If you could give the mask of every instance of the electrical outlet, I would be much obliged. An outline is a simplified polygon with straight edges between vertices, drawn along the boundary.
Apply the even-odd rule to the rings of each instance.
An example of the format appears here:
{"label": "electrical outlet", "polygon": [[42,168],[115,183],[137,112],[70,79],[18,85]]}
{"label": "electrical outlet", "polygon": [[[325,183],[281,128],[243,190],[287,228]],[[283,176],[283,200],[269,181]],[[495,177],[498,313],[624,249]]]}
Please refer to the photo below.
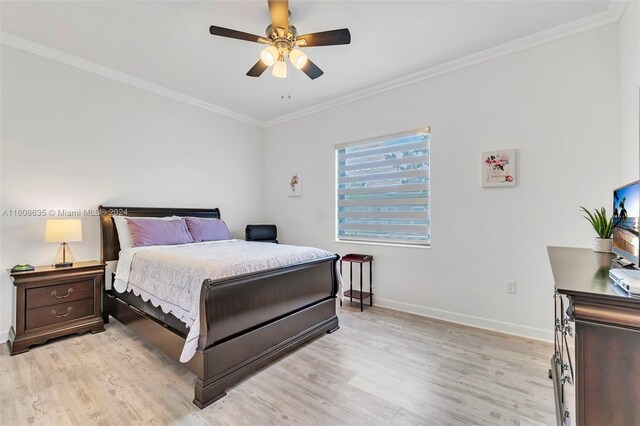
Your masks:
{"label": "electrical outlet", "polygon": [[506,293],[509,294],[516,294],[516,281],[514,280],[506,280]]}

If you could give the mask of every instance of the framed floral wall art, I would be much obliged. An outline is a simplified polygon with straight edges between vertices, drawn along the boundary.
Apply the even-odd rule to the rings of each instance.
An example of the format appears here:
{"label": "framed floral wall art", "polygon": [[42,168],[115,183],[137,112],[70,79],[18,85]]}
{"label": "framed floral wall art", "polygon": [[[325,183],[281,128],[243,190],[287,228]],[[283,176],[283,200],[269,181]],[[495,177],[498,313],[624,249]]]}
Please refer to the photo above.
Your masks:
{"label": "framed floral wall art", "polygon": [[302,196],[302,173],[297,172],[291,175],[288,182],[288,196],[293,197],[298,196]]}
{"label": "framed floral wall art", "polygon": [[481,161],[482,175],[481,179],[482,187],[493,187],[516,186],[516,149],[504,149],[500,150],[489,151],[481,153]]}

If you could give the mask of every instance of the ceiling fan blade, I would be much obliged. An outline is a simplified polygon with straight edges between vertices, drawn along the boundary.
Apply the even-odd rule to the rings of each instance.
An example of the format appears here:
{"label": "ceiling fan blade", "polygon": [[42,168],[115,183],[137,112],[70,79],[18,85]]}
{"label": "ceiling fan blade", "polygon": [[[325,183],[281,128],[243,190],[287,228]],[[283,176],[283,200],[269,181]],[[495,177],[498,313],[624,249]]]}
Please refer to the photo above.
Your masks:
{"label": "ceiling fan blade", "polygon": [[316,65],[310,60],[307,60],[305,66],[301,69],[307,76],[313,80],[321,76],[324,72]]}
{"label": "ceiling fan blade", "polygon": [[211,25],[210,28],[210,33],[213,35],[225,37],[247,41],[254,42],[265,43],[269,43],[269,41],[263,37],[256,35],[235,30]]}
{"label": "ceiling fan blade", "polygon": [[264,71],[269,67],[263,63],[262,60],[258,60],[258,62],[245,74],[248,76],[253,77],[257,77],[261,76]]}
{"label": "ceiling fan blade", "polygon": [[271,14],[273,28],[277,30],[277,28],[283,28],[285,37],[288,32],[289,22],[289,13],[288,0],[269,0],[268,2],[270,14]]}
{"label": "ceiling fan blade", "polygon": [[306,47],[325,46],[351,44],[351,36],[348,28],[340,29],[320,32],[316,33],[301,35],[296,38],[296,42],[297,46]]}

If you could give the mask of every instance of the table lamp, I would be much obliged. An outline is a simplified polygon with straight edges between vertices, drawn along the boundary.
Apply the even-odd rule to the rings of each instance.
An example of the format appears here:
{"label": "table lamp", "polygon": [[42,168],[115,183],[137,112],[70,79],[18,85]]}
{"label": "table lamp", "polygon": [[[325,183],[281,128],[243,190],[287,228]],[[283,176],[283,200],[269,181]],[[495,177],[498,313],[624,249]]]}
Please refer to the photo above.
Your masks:
{"label": "table lamp", "polygon": [[82,241],[82,227],[80,219],[61,219],[63,220],[48,219],[46,223],[45,238],[45,242],[55,242],[62,243],[56,255],[53,268],[70,267],[73,265],[73,257],[67,243]]}

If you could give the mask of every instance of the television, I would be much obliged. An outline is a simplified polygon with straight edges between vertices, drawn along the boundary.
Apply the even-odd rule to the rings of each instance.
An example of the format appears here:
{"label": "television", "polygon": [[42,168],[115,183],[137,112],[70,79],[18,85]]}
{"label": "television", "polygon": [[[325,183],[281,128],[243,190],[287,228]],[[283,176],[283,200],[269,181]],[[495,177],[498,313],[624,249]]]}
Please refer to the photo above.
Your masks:
{"label": "television", "polygon": [[613,215],[614,219],[613,244],[613,253],[640,267],[640,243],[639,239],[640,217],[640,180],[621,187],[614,190],[613,195]]}

